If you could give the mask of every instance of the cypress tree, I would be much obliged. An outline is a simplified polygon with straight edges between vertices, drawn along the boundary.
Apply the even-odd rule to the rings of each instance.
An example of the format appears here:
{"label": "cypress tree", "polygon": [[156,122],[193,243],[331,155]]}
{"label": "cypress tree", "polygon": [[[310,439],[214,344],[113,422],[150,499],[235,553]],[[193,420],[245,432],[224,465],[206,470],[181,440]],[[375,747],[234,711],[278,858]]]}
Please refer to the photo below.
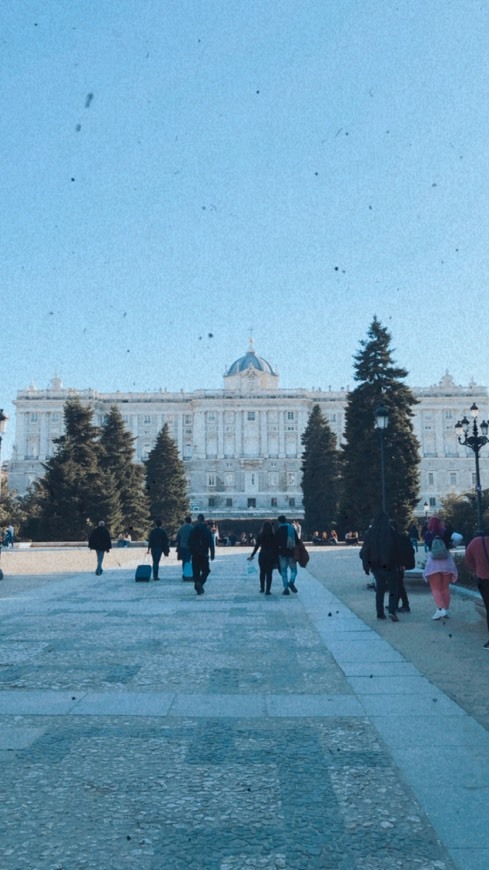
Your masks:
{"label": "cypress tree", "polygon": [[112,406],[101,428],[100,444],[101,448],[100,463],[101,467],[112,474],[120,502],[120,509],[125,530],[131,529],[131,537],[140,539],[146,536],[150,513],[148,496],[146,490],[146,479],[144,467],[134,463],[134,443],[135,439],[126,428],[121,414],[117,406]]}
{"label": "cypress tree", "polygon": [[30,531],[33,538],[48,540],[85,540],[90,530],[99,519],[104,519],[112,535],[122,526],[122,517],[115,482],[110,472],[100,467],[99,429],[92,424],[93,410],[82,405],[78,398],[67,400],[64,410],[65,434],[55,441],[57,451],[44,465],[46,474],[35,483],[32,499],[34,516],[32,523],[26,522],[26,534]]}
{"label": "cypress tree", "polygon": [[329,529],[335,525],[337,517],[339,488],[339,454],[336,447],[336,438],[318,405],[314,405],[301,439],[304,449],[302,456],[302,479],[303,501],[305,513],[304,523],[307,533]]}
{"label": "cypress tree", "polygon": [[406,529],[419,496],[419,445],[414,433],[412,421],[414,404],[418,403],[412,392],[403,382],[408,373],[405,369],[394,364],[390,347],[391,336],[375,316],[367,334],[367,339],[360,342],[361,348],[354,358],[354,379],[359,383],[348,396],[346,408],[342,466],[341,523],[344,530],[357,530],[362,535],[376,512],[381,508],[381,453],[379,432],[375,428],[375,412],[377,407],[383,403],[389,415],[388,427],[385,431],[385,476],[388,514],[398,522],[400,529]]}
{"label": "cypress tree", "polygon": [[170,535],[174,534],[181,523],[183,518],[189,511],[189,504],[188,489],[183,462],[179,456],[177,445],[170,436],[168,424],[165,424],[158,435],[155,444],[146,461],[146,473],[147,489],[149,497],[151,514],[155,519],[160,518],[165,529]]}

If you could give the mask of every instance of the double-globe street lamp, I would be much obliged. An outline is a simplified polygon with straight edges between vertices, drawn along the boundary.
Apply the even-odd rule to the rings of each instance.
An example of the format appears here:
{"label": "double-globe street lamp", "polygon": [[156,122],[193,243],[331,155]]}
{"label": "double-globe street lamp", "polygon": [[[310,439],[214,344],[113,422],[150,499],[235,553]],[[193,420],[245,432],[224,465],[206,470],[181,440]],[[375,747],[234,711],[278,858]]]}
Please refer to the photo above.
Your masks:
{"label": "double-globe street lamp", "polygon": [[483,529],[481,488],[479,458],[480,449],[489,442],[488,433],[489,429],[489,425],[487,421],[483,420],[478,428],[477,419],[479,411],[477,404],[473,403],[470,409],[472,420],[472,425],[465,415],[462,420],[457,422],[455,429],[459,443],[464,446],[468,446],[474,453],[475,457],[476,473],[476,495],[478,534],[482,534]]}
{"label": "double-globe street lamp", "polygon": [[384,405],[379,405],[375,412],[375,424],[376,428],[379,432],[381,452],[381,477],[382,499],[382,509],[385,514],[387,511],[386,489],[385,472],[385,432],[388,426],[389,418],[388,412]]}
{"label": "double-globe street lamp", "polygon": [[2,437],[5,431],[8,419],[8,416],[4,414],[3,409],[0,409],[0,493],[1,491],[1,451]]}

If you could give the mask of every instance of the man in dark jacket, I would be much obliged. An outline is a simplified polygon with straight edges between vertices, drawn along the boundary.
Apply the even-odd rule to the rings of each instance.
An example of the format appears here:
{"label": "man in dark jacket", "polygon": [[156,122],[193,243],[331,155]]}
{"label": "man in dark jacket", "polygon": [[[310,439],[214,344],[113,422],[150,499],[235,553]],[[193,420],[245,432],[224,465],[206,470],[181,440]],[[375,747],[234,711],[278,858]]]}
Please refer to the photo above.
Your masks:
{"label": "man in dark jacket", "polygon": [[153,578],[155,581],[159,580],[159,576],[158,576],[160,560],[163,553],[167,557],[169,554],[169,542],[167,534],[162,527],[162,522],[159,518],[155,523],[154,527],[151,531],[148,538],[148,545],[147,554],[151,551],[153,566]]}
{"label": "man in dark jacket", "polygon": [[89,548],[95,550],[97,555],[97,560],[96,575],[100,575],[103,573],[102,564],[105,553],[110,551],[112,546],[111,538],[108,530],[105,526],[104,521],[100,521],[97,527],[93,529],[90,535],[88,543]]}
{"label": "man in dark jacket", "polygon": [[409,532],[406,534],[399,532],[397,522],[391,519],[391,526],[394,531],[395,541],[395,562],[397,573],[399,595],[401,606],[397,607],[398,612],[410,612],[410,606],[408,597],[404,582],[405,570],[409,570],[415,567],[415,550]]}
{"label": "man in dark jacket", "polygon": [[196,522],[188,539],[188,546],[191,556],[195,592],[199,595],[204,594],[204,586],[210,572],[209,559],[214,560],[215,552],[214,538],[209,528],[205,522],[205,518],[203,514],[199,514]]}
{"label": "man in dark jacket", "polygon": [[373,574],[375,581],[377,619],[386,619],[384,608],[384,600],[385,592],[389,589],[388,615],[392,622],[398,622],[397,609],[399,598],[398,576],[396,562],[396,555],[395,534],[390,524],[388,515],[381,510],[374,518],[364,537],[364,541],[359,554],[366,574]]}

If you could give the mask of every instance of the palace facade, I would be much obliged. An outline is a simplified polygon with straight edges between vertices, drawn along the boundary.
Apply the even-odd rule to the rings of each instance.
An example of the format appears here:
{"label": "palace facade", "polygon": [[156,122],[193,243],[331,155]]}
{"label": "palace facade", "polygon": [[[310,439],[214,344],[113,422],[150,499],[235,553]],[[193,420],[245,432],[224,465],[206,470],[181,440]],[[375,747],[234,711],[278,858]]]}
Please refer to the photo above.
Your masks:
{"label": "palace facade", "polygon": [[[12,458],[8,464],[9,487],[22,495],[43,470],[42,463],[54,453],[53,440],[63,433],[63,410],[66,400],[75,396],[94,409],[94,424],[100,425],[111,406],[116,405],[120,410],[127,428],[135,438],[136,460],[146,460],[162,427],[166,422],[183,460],[189,485],[192,512],[201,511],[209,518],[269,517],[281,512],[299,518],[303,516],[301,481],[302,435],[314,405],[318,404],[341,445],[347,392],[280,388],[278,375],[266,360],[257,355],[250,341],[250,348],[226,371],[222,389],[187,392],[101,393],[95,390],[64,388],[59,378],[54,378],[44,391],[33,386],[18,392],[16,400],[16,432]],[[479,406],[481,421],[489,416],[488,389],[472,383],[465,387],[456,385],[447,372],[435,386],[412,389],[419,403],[415,408],[414,429],[420,444],[420,499],[416,512],[421,519],[424,503],[428,502],[430,515],[436,511],[443,495],[468,491],[475,486],[475,466],[473,452],[458,443],[454,428],[456,422],[468,413],[473,401]],[[489,457],[481,453],[481,478],[489,484]]]}

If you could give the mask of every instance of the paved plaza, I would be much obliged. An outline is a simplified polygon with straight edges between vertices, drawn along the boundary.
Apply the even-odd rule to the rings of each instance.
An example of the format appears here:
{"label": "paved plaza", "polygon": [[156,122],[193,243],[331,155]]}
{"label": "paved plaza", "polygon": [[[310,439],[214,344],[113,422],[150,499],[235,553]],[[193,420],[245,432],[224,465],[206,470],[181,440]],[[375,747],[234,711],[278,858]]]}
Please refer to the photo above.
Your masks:
{"label": "paved plaza", "polygon": [[[299,570],[298,594],[283,598],[277,572],[269,598],[258,593],[258,576],[247,574],[246,551],[219,549],[203,596],[196,596],[192,583],[184,583],[174,554],[164,562],[159,583],[135,584],[134,571],[143,551],[125,551],[123,565],[113,550],[101,578],[88,571],[39,576],[34,584],[30,575],[7,576],[0,586],[0,870],[63,870],[136,868],[142,870],[281,868],[288,870],[424,868],[478,870],[489,867],[489,735],[484,723],[487,704],[474,711],[444,683],[419,668],[422,647],[433,657],[452,640],[468,647],[484,688],[489,656],[480,646],[487,637],[472,604],[455,601],[451,623],[431,624],[432,606],[424,589],[402,622],[373,624],[374,607],[356,552],[340,548],[312,554],[309,570]],[[361,602],[347,607],[342,588]]]}

